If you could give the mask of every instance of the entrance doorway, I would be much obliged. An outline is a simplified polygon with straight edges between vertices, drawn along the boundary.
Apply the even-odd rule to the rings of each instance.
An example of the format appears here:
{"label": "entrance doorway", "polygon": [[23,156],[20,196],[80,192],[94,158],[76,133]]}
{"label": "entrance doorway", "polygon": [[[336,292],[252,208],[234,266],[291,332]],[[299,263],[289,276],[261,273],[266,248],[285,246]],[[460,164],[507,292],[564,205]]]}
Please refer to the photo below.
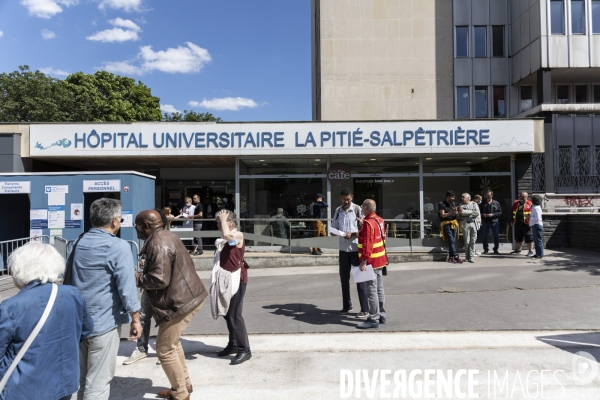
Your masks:
{"label": "entrance doorway", "polygon": [[0,230],[0,241],[13,240],[30,236],[30,194],[0,194],[0,226],[3,226]]}

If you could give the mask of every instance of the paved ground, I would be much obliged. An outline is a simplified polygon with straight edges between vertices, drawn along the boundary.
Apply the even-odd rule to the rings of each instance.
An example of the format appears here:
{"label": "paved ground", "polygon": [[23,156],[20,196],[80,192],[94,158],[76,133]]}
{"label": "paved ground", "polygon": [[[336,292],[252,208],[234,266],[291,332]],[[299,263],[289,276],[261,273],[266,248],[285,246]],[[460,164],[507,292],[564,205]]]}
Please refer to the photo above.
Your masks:
{"label": "paved ground", "polygon": [[[404,370],[409,374],[420,369],[446,370],[479,369],[473,389],[479,398],[533,398],[600,399],[600,377],[584,385],[579,385],[582,376],[598,369],[598,363],[574,357],[575,352],[585,351],[600,361],[600,254],[571,249],[566,252],[549,252],[543,260],[531,260],[523,256],[477,256],[475,264],[454,265],[440,262],[426,262],[391,265],[385,283],[388,323],[377,332],[361,332],[354,327],[360,322],[352,315],[342,316],[337,312],[342,308],[337,266],[266,269],[251,269],[244,309],[254,358],[241,366],[229,366],[228,360],[216,358],[215,353],[226,344],[226,328],[223,319],[213,321],[207,305],[196,315],[182,340],[195,388],[192,399],[313,399],[340,399],[340,370],[365,370],[371,380],[375,370],[391,370],[389,393],[394,394],[393,372]],[[130,366],[119,365],[134,349],[134,343],[122,341],[111,399],[153,398],[152,394],[169,384],[153,356]],[[368,397],[361,374],[362,398],[383,398],[379,382],[372,397]],[[409,392],[403,397],[400,389],[399,398],[438,398]],[[0,289],[1,300],[15,291]],[[208,287],[209,272],[199,272]],[[459,381],[458,390],[466,389],[466,378]],[[441,398],[459,398],[455,386],[451,395]],[[542,379],[545,383],[543,396],[539,390]],[[538,370],[552,371],[543,378]],[[357,398],[355,389],[350,398]]]}

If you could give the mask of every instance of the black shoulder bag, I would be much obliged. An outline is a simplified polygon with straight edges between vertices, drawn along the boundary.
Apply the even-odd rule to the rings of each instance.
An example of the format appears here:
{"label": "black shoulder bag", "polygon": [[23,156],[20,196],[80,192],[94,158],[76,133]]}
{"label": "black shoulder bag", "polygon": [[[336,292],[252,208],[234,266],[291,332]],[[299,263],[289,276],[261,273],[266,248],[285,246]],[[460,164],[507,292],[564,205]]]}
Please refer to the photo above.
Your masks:
{"label": "black shoulder bag", "polygon": [[77,245],[86,232],[83,232],[78,238],[75,242],[71,251],[67,259],[65,271],[63,280],[63,284],[67,285],[71,285],[72,272],[73,266],[74,255]]}

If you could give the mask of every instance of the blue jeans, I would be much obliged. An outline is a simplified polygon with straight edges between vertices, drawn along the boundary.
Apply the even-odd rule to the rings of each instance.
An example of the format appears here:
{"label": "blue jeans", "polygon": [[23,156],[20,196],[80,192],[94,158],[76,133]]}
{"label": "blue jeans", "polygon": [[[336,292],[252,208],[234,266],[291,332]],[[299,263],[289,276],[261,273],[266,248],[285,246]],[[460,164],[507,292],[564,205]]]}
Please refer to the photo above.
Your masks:
{"label": "blue jeans", "polygon": [[490,228],[492,229],[494,237],[494,246],[493,250],[496,251],[499,249],[499,234],[500,224],[498,220],[494,222],[490,221],[483,221],[482,231],[483,247],[485,251],[489,250],[488,237]]}
{"label": "blue jeans", "polygon": [[533,240],[535,247],[536,255],[540,257],[544,257],[544,252],[542,236],[543,232],[543,226],[538,224],[536,224],[531,227],[533,235]]}
{"label": "blue jeans", "polygon": [[443,226],[445,236],[447,237],[449,250],[449,256],[450,258],[454,258],[457,256],[455,243],[456,237],[456,230],[451,229],[450,225],[448,224],[447,224]]}

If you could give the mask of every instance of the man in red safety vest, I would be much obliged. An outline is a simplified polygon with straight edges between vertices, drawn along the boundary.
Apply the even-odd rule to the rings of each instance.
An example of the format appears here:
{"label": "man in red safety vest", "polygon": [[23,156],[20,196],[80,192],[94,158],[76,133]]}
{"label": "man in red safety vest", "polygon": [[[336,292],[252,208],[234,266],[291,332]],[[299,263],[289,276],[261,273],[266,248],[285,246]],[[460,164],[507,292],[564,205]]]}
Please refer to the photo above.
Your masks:
{"label": "man in red safety vest", "polygon": [[518,247],[510,254],[521,254],[523,242],[527,243],[528,249],[528,255],[529,257],[533,256],[533,238],[529,222],[532,206],[531,200],[528,200],[528,192],[521,192],[518,199],[514,201],[512,208],[512,217],[511,226],[513,226],[515,241]]}
{"label": "man in red safety vest", "polygon": [[364,282],[367,294],[369,306],[369,318],[364,322],[356,327],[360,329],[379,328],[379,324],[386,324],[386,315],[384,307],[385,296],[383,285],[383,269],[388,263],[388,259],[385,247],[385,225],[383,219],[376,214],[376,204],[374,200],[368,199],[362,203],[362,212],[365,216],[362,221],[362,225],[358,235],[358,255],[360,262],[359,267],[361,271],[365,271],[367,265],[371,265],[376,276],[376,279]]}

